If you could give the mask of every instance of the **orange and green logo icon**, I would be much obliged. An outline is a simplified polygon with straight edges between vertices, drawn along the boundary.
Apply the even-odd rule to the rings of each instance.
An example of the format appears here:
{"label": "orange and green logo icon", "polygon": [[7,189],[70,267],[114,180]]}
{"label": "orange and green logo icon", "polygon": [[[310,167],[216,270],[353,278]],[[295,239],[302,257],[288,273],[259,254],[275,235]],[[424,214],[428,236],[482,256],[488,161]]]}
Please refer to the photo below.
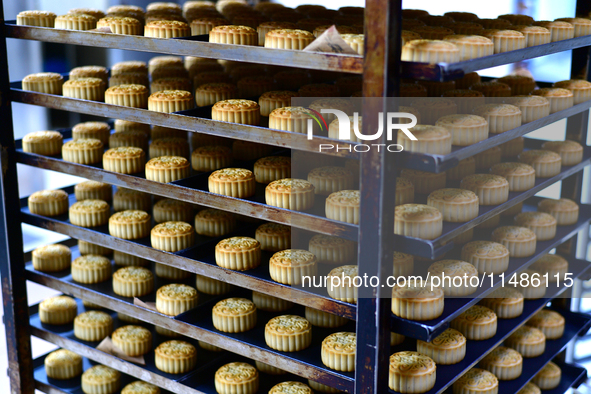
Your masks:
{"label": "orange and green logo icon", "polygon": [[328,126],[326,121],[322,115],[319,112],[312,109],[308,107],[305,109],[311,112],[307,114],[311,117],[311,118],[315,120],[321,130],[328,130]]}

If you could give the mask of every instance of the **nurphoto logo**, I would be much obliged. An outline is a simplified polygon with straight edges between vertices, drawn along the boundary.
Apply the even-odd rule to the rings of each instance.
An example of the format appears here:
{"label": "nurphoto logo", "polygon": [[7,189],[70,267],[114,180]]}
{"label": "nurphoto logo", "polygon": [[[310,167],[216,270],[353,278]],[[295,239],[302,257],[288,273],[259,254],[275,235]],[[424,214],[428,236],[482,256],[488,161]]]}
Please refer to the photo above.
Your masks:
{"label": "nurphoto logo", "polygon": [[[386,113],[386,126],[384,128],[384,114],[379,112],[378,121],[378,130],[373,134],[362,134],[359,128],[359,112],[354,112],[352,123],[350,118],[345,112],[335,109],[321,109],[320,112],[308,108],[310,118],[307,122],[307,137],[309,140],[313,139],[313,126],[315,121],[321,130],[328,130],[328,125],[322,114],[333,114],[336,118],[338,122],[338,139],[348,141],[354,140],[363,141],[374,141],[382,137],[385,128],[386,132],[387,141],[395,141],[396,135],[392,132],[395,130],[401,130],[409,139],[417,141],[417,138],[408,130],[417,125],[417,120],[416,116],[410,113],[400,112]],[[334,150],[338,151],[345,150],[359,152],[367,152],[372,149],[385,149],[390,152],[399,152],[403,151],[403,146],[395,143],[389,144],[378,143],[374,144],[361,143],[356,145],[350,145],[344,146],[332,144],[319,144],[319,152]],[[408,119],[411,122],[403,123],[399,123],[404,119]],[[352,138],[352,131],[356,138]]]}

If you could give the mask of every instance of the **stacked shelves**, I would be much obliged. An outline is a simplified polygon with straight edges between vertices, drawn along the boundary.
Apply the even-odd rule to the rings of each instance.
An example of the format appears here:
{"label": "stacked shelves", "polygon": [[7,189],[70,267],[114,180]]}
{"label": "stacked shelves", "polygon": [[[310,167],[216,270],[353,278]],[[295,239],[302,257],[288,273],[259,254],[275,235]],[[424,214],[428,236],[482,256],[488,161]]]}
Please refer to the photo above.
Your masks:
{"label": "stacked shelves", "polygon": [[[364,382],[371,387],[364,392],[373,393],[384,384],[372,381],[372,376],[384,377],[383,371],[374,370],[391,352],[413,349],[417,339],[430,341],[446,329],[454,318],[501,285],[500,277],[491,278],[470,298],[446,299],[444,314],[433,321],[418,322],[402,319],[390,313],[377,315],[375,325],[407,336],[406,341],[390,349],[389,343],[379,343],[376,351],[380,356],[371,361],[370,366],[353,373],[342,373],[325,367],[320,359],[320,342],[332,331],[316,329],[311,347],[303,351],[291,353],[276,352],[266,345],[263,336],[264,323],[271,317],[262,312],[256,329],[237,335],[221,333],[213,328],[209,311],[216,299],[205,297],[195,309],[173,318],[135,304],[134,300],[114,294],[109,282],[95,285],[84,285],[73,281],[69,272],[47,273],[36,271],[28,262],[23,275],[18,275],[22,259],[11,259],[10,275],[12,286],[19,286],[26,279],[136,318],[151,326],[156,325],[224,349],[221,353],[202,351],[203,362],[193,372],[177,377],[158,372],[149,356],[145,365],[133,364],[96,349],[97,344],[82,342],[74,337],[69,326],[59,329],[39,323],[36,306],[31,309],[29,320],[19,323],[29,327],[31,334],[85,356],[85,363],[100,362],[173,392],[214,394],[213,372],[224,363],[244,358],[265,362],[295,375],[291,380],[309,379],[351,393],[360,393]],[[249,297],[251,290],[294,301],[293,314],[303,315],[304,305],[356,321],[358,315],[369,316],[381,307],[374,304],[370,310],[332,299],[324,292],[315,294],[272,281],[264,263],[257,269],[244,272],[229,271],[214,264],[213,251],[217,239],[198,238],[193,247],[176,253],[163,252],[152,248],[148,239],[128,241],[111,236],[106,226],[89,229],[72,225],[66,216],[48,218],[29,213],[25,199],[5,199],[5,210],[12,209],[18,220],[12,224],[9,217],[2,218],[7,228],[22,222],[106,247],[236,285],[235,295]],[[354,225],[324,218],[324,211],[297,212],[265,205],[261,188],[252,199],[240,199],[212,194],[207,189],[207,174],[193,173],[190,177],[166,184],[146,180],[143,174],[126,175],[104,171],[100,165],[82,165],[63,161],[60,157],[48,157],[22,151],[21,141],[14,141],[12,133],[8,145],[11,161],[6,182],[14,175],[16,162],[171,198],[292,226],[302,231],[301,239],[307,241],[311,232],[332,235],[355,241],[363,240],[364,224]],[[197,54],[202,57],[359,74],[364,72],[364,59],[359,56],[281,51],[258,47],[247,47],[208,43],[192,38],[170,40],[22,26],[7,21],[4,25],[3,37],[59,43],[190,56]],[[308,140],[305,135],[252,126],[215,121],[197,110],[168,114],[22,90],[19,82],[8,85],[8,79],[1,87],[4,100],[100,116],[127,120],[242,140],[255,140],[260,143],[300,151],[317,152],[319,142],[354,148],[355,144],[318,137]],[[591,162],[591,148],[586,147],[581,164],[563,167],[561,173],[551,178],[538,179],[534,187],[526,192],[510,193],[508,202],[495,206],[481,206],[478,217],[466,223],[445,223],[442,236],[430,241],[402,236],[384,235],[398,250],[428,259],[436,259],[445,254],[458,255],[459,249],[453,245],[453,238],[521,202],[525,202],[524,210],[535,210],[537,192],[559,181],[578,176]],[[591,45],[591,35],[458,63],[429,65],[396,61],[402,76],[440,81],[461,77],[464,73]],[[399,167],[439,173],[452,168],[461,160],[562,119],[583,116],[591,106],[591,100],[466,147],[456,147],[448,156],[401,152],[395,164]],[[463,373],[468,370],[538,311],[569,288],[563,284],[548,290],[544,299],[526,301],[523,314],[518,318],[499,321],[497,334],[489,340],[468,343],[467,357],[458,364],[438,367],[436,385],[428,394],[442,394]],[[588,331],[590,318],[561,309],[567,323],[564,337],[548,342],[545,354],[524,362],[523,376],[513,382],[502,382],[499,389],[506,393],[516,393],[548,362],[556,357],[574,337]],[[525,258],[512,258],[506,277],[523,270],[541,256],[571,239],[591,221],[591,206],[580,205],[580,220],[572,226],[560,226],[554,239],[538,243],[535,255]],[[49,393],[81,393],[80,387],[70,382],[59,382],[46,378],[41,357],[31,365],[37,389]],[[582,383],[587,372],[578,367],[562,363],[563,379],[559,387],[546,393],[559,394]],[[361,319],[344,327],[345,331],[357,331],[358,350],[373,333]],[[341,158],[361,160],[361,168],[369,167],[367,157],[345,148],[328,153]],[[573,279],[589,274],[589,263],[571,258],[569,262]],[[255,227],[244,223],[237,233],[251,236]],[[284,378],[265,380],[259,392],[263,392]],[[527,140],[527,148],[536,148],[539,142]],[[587,126],[584,122],[582,141],[586,140]],[[393,209],[379,213],[385,217],[393,214]],[[366,362],[358,352],[357,365]],[[375,193],[381,194],[384,189],[369,187]],[[71,239],[73,258],[78,253]],[[21,376],[20,381],[30,380],[30,376]],[[154,298],[146,297],[141,300],[149,303]],[[477,231],[476,238],[487,236]]]}

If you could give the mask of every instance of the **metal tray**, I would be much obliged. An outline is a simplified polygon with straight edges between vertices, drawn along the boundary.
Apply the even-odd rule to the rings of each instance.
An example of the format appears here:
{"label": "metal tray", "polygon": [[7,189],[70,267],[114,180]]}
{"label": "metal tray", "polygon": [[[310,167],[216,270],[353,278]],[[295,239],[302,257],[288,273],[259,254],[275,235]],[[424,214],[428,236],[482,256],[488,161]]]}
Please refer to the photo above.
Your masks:
{"label": "metal tray", "polygon": [[[65,380],[61,380],[50,378],[47,376],[44,365],[44,361],[48,354],[46,354],[33,360],[33,364],[34,372],[33,377],[35,380],[35,388],[40,391],[49,394],[84,394],[81,387],[81,378],[79,377]],[[125,374],[121,374],[121,388],[137,379]],[[99,364],[87,358],[83,358],[83,369],[84,371]],[[172,394],[172,392],[162,391],[162,394]],[[193,390],[191,393],[195,393]]]}
{"label": "metal tray", "polygon": [[[323,143],[337,143],[342,146],[353,146],[355,143],[334,140],[319,136],[314,136],[310,139],[304,134],[272,129],[265,127],[247,125],[213,120],[186,115],[181,112],[165,113],[136,108],[115,105],[102,102],[78,99],[43,93],[20,90],[21,82],[13,82],[11,86],[11,101],[41,106],[61,110],[126,120],[203,133],[241,140],[251,141],[274,146],[318,153],[318,146]],[[323,153],[336,157],[357,158],[359,153],[345,149],[335,150]]]}
{"label": "metal tray", "polygon": [[[240,272],[223,269],[215,264],[214,253],[215,244],[223,237],[198,241],[194,246],[183,251],[172,253],[151,249],[149,238],[137,240],[123,240],[109,235],[107,225],[90,229],[70,225],[67,215],[51,218],[30,214],[26,205],[26,199],[22,199],[23,222],[36,226],[59,232],[74,238],[84,240],[189,271],[218,279],[236,285],[286,299],[290,299],[297,303],[319,309],[352,319],[356,317],[356,305],[330,299],[323,289],[315,293],[306,290],[280,284],[271,280],[266,262],[269,255],[265,253],[262,264],[257,269]],[[492,287],[483,285],[471,296],[463,298],[450,298],[446,300],[443,314],[436,319],[421,322],[408,320],[392,315],[391,322],[393,330],[407,336],[424,340],[430,340],[447,328],[450,321],[501,284],[500,277],[496,276]],[[511,258],[509,267],[505,274],[506,278],[527,267],[543,255],[570,238],[591,220],[591,206],[581,204],[578,224],[568,226],[558,226],[555,238],[551,240],[538,242],[535,254],[524,258]],[[524,204],[524,211],[535,209],[538,198],[532,198],[529,205]],[[475,239],[490,239],[488,231],[475,232]],[[253,235],[253,229],[245,228],[236,232],[242,235]],[[575,259],[571,265],[572,269],[580,269],[579,275],[587,265],[580,266]],[[320,273],[327,272],[330,267],[320,265]],[[448,257],[459,257],[458,247]],[[420,274],[421,267],[418,263],[414,274]],[[483,283],[488,285],[491,279],[486,279]]]}
{"label": "metal tray", "polygon": [[[241,334],[230,334],[222,333],[214,328],[211,322],[211,310],[214,304],[221,299],[234,296],[250,298],[250,294],[241,289],[225,295],[207,299],[195,308],[172,319],[185,323],[182,332],[189,336],[182,339],[192,343],[198,349],[198,364],[195,370],[185,374],[176,375],[164,373],[155,367],[153,351],[144,356],[146,364],[142,366],[125,361],[95,349],[101,341],[93,342],[83,341],[75,337],[72,324],[60,326],[44,324],[40,322],[37,312],[38,306],[30,307],[30,323],[33,335],[78,353],[95,361],[107,364],[137,377],[145,376],[146,370],[150,375],[150,382],[162,387],[175,391],[178,387],[175,383],[179,383],[192,374],[202,375],[202,369],[210,367],[211,362],[219,366],[225,364],[217,362],[219,358],[244,358],[232,353],[207,351],[200,348],[196,340],[190,339],[194,327],[207,331],[214,336],[222,336],[228,339],[234,339],[234,345],[259,349],[262,354],[272,353],[277,359],[290,358],[302,366],[293,373],[303,373],[306,377],[321,381],[329,385],[352,392],[354,374],[331,370],[324,366],[320,359],[320,346],[323,339],[332,333],[340,331],[355,331],[353,321],[342,327],[331,329],[314,327],[312,345],[308,348],[298,352],[277,352],[267,347],[264,338],[264,326],[269,319],[280,314],[257,311],[257,326],[251,330]],[[170,339],[156,333],[152,325],[146,324],[153,334],[153,349],[159,344]],[[304,307],[295,306],[285,313],[304,316]],[[117,314],[113,312],[114,328],[130,324],[117,320]],[[278,367],[283,363],[275,363],[272,356],[261,360]],[[154,301],[155,295],[141,297],[145,301]],[[79,300],[79,313],[87,309]],[[226,344],[227,350],[235,351],[233,344]],[[249,356],[248,352],[242,355]]]}
{"label": "metal tray", "polygon": [[[327,155],[357,159],[360,154],[354,150],[356,143],[331,139],[315,135],[310,141],[302,134],[270,129],[266,127],[244,125],[211,120],[211,112],[200,108],[168,114],[134,108],[119,106],[86,100],[68,98],[61,96],[21,90],[21,82],[13,82],[11,86],[11,97],[13,101],[38,105],[50,108],[123,119],[192,131],[196,131],[219,136],[244,140],[252,140],[254,135],[257,142],[270,145],[318,153],[318,144],[327,143],[339,145],[339,149],[332,149],[322,153]],[[452,146],[452,152],[446,155],[423,154],[404,151],[399,153],[398,164],[402,167],[431,172],[441,172],[456,166],[459,161],[555,122],[587,111],[591,106],[590,100],[500,134],[492,134],[485,140],[469,146]]]}
{"label": "metal tray", "polygon": [[[212,303],[235,295],[251,299],[251,292],[237,287],[230,293],[220,296],[210,296],[200,293],[198,306],[190,311],[175,318],[134,305],[132,298],[119,296],[113,292],[111,279],[95,284],[83,284],[73,281],[69,270],[53,273],[44,273],[34,270],[31,263],[26,265],[27,279],[50,287],[82,299],[104,306],[109,309],[135,317],[145,322],[164,327],[192,338],[201,340],[253,359],[258,360],[297,374],[301,374],[305,377],[314,379],[322,383],[352,391],[353,387],[353,374],[344,374],[326,368],[320,361],[319,342],[335,330],[325,330],[314,327],[315,341],[313,346],[301,352],[287,353],[271,351],[264,344],[264,339],[260,342],[265,323],[274,315],[258,310],[258,325],[252,332],[236,335],[223,333],[200,321],[200,325],[190,320],[191,316],[200,317],[211,320]],[[71,247],[73,259],[79,256],[77,247],[69,240],[63,243]],[[304,308],[297,304],[288,312],[304,316]],[[172,282],[155,277],[155,289]],[[155,291],[149,295],[139,298],[146,302],[155,302]],[[195,277],[191,277],[182,282],[195,287]],[[354,331],[355,327],[351,321],[345,329]]]}
{"label": "metal tray", "polygon": [[203,42],[200,36],[164,39],[140,36],[103,33],[99,32],[70,30],[16,25],[16,20],[5,22],[5,37],[78,45],[176,55],[193,56],[198,55],[206,58],[230,60],[281,66],[286,66],[339,72],[362,73],[363,65],[363,57],[358,55],[350,55],[290,50],[280,50],[256,46],[233,45]]}
{"label": "metal tray", "polygon": [[[246,199],[242,199],[211,193],[208,189],[207,179],[211,172],[197,172],[192,170],[189,177],[166,184],[154,181],[146,180],[143,172],[135,174],[123,174],[102,170],[102,163],[90,165],[84,165],[65,161],[59,157],[45,156],[22,151],[22,140],[16,141],[18,162],[29,165],[69,174],[73,174],[90,179],[130,188],[152,194],[228,211],[261,219],[286,224],[298,228],[310,229],[318,233],[333,235],[352,240],[357,240],[358,234],[358,226],[356,225],[324,218],[324,200],[323,196],[316,196],[315,207],[306,212],[301,212],[269,206],[265,202],[265,185],[257,183],[255,196]],[[254,161],[237,161],[235,165],[242,168],[253,169]],[[71,129],[60,130],[66,139],[71,137]],[[276,150],[273,154],[285,154],[285,150]]]}
{"label": "metal tray", "polygon": [[[120,174],[102,170],[101,165],[83,165],[64,161],[60,158],[22,152],[20,139],[17,143],[17,159],[20,163],[71,174],[73,173],[87,178],[120,186],[129,187],[149,193],[252,216],[253,212],[258,218],[286,224],[317,233],[329,234],[352,240],[357,240],[359,226],[324,218],[324,206],[322,196],[317,196],[316,207],[307,212],[297,212],[265,205],[264,186],[257,184],[256,195],[248,199],[240,199],[209,193],[207,185],[208,173],[196,173],[190,177],[167,184],[146,180],[143,173],[131,175]],[[459,234],[478,225],[512,206],[527,199],[547,187],[580,171],[591,162],[591,147],[585,147],[583,161],[575,166],[563,166],[560,174],[550,178],[537,178],[533,188],[523,192],[510,192],[508,202],[493,206],[479,206],[479,216],[465,223],[444,222],[442,235],[432,241],[397,235],[392,235],[399,251],[432,259],[440,256],[451,249],[453,245],[450,241]],[[537,148],[543,143],[539,140],[527,140],[527,148]],[[239,163],[247,168],[252,168],[254,162]],[[417,195],[415,201],[426,200],[426,196]],[[584,207],[581,205],[581,217],[591,217],[583,214]],[[64,131],[65,136],[69,137],[69,131]]]}
{"label": "metal tray", "polygon": [[416,153],[405,151],[399,153],[399,159],[397,164],[404,168],[409,168],[423,171],[440,173],[456,166],[459,161],[467,158],[516,138],[522,136],[563,119],[585,112],[591,107],[591,100],[573,106],[564,110],[553,113],[547,116],[531,122],[522,125],[514,129],[498,134],[490,134],[488,138],[475,144],[467,146],[452,146],[452,150],[450,154],[442,155]]}
{"label": "metal tray", "polygon": [[[521,316],[513,319],[498,319],[497,334],[492,338],[482,341],[467,340],[465,358],[459,363],[451,365],[437,365],[437,373],[435,386],[425,394],[436,394],[444,391],[448,388],[463,374],[473,367],[492,350],[501,344],[507,337],[547,304],[552,299],[548,297],[540,300],[526,300],[524,304],[524,310]],[[586,332],[591,324],[591,316],[576,313],[561,309],[556,310],[565,317],[565,333],[561,338],[554,340],[547,340],[544,354],[534,358],[524,358],[522,375],[513,381],[499,381],[499,393],[516,393],[540,371],[543,366],[561,352],[573,338]],[[392,348],[392,352],[407,350],[416,351],[416,340],[408,339],[403,343]],[[392,389],[390,393],[396,393]]]}
{"label": "metal tray", "polygon": [[[157,370],[153,362],[153,352],[145,356],[146,366],[140,366],[124,361],[95,349],[96,343],[81,341],[74,336],[72,324],[61,326],[46,325],[40,322],[37,313],[37,306],[32,306],[30,321],[33,335],[78,353],[93,360],[126,372],[136,377],[145,376],[146,370],[152,383],[177,392],[184,384],[205,393],[214,392],[203,388],[212,384],[211,379],[216,369],[230,359],[244,359],[228,352],[209,352],[199,348],[199,360],[208,360],[190,373],[179,375],[170,375]],[[544,304],[539,306],[526,302],[523,314],[518,318],[505,320],[500,318],[497,335],[487,341],[467,341],[466,357],[460,363],[452,365],[438,365],[438,372],[435,387],[426,394],[442,393],[449,387],[465,372],[476,365],[476,363],[539,310],[549,300],[544,298]],[[549,361],[561,352],[573,338],[587,331],[591,322],[591,317],[578,313],[557,309],[565,318],[566,322],[564,335],[559,339],[547,341],[544,354],[534,358],[524,359],[522,376],[512,381],[501,381],[499,388],[503,392],[517,393]],[[215,300],[210,300],[197,308],[177,317],[178,320],[185,320],[214,331],[209,311]],[[261,329],[262,323],[270,316],[263,316],[259,310],[259,327],[248,332],[233,335],[237,337],[249,337],[260,346],[265,347]],[[309,348],[299,353],[308,353],[302,357],[309,358],[314,364],[321,364],[318,339]],[[407,339],[403,344],[392,347],[391,353],[404,350],[416,350],[416,340]],[[167,339],[154,332],[154,346]],[[315,327],[315,332],[326,331],[314,336],[321,337],[336,330],[320,330]],[[120,322],[113,313],[115,328],[128,323]],[[352,325],[337,329],[341,331],[354,329]],[[303,311],[291,310],[287,313],[300,313]],[[79,312],[85,310],[80,301]],[[287,380],[282,377],[277,376],[278,381]],[[208,313],[199,313],[202,308]],[[267,349],[270,353],[275,351]],[[194,346],[199,346],[193,341]]]}
{"label": "metal tray", "polygon": [[[269,49],[261,47],[218,44],[200,41],[201,37],[186,37],[172,40],[133,36],[26,26],[18,26],[14,20],[5,23],[5,33],[7,37],[40,41],[159,53],[165,54],[194,56],[197,52],[202,57],[322,70],[357,73],[363,73],[363,56]],[[456,63],[429,64],[412,62],[401,62],[401,77],[438,81],[460,78],[466,73],[501,65],[508,64],[591,45],[591,36],[584,36],[488,56]]]}
{"label": "metal tray", "polygon": [[551,390],[543,390],[542,393],[547,394],[562,394],[566,393],[569,388],[577,388],[587,380],[587,369],[577,364],[568,364],[555,360],[553,361],[561,368],[562,374],[562,378],[560,384],[555,388]]}
{"label": "metal tray", "polygon": [[[495,275],[492,288],[488,275],[484,282],[487,286],[480,287],[475,293],[467,297],[446,298],[443,314],[436,319],[420,322],[403,319],[392,315],[392,329],[405,335],[422,340],[431,340],[442,332],[449,326],[449,322],[471,306],[477,303],[479,298],[484,297],[502,284],[500,276]],[[550,241],[538,241],[536,251],[532,256],[521,258],[510,258],[509,268],[505,271],[505,282],[515,273],[522,271],[542,256],[566,241],[588,224],[591,217],[591,206],[579,205],[584,211],[577,224],[570,226],[558,226],[555,238]],[[589,262],[580,260],[569,259],[574,276],[584,275],[589,272]],[[490,240],[490,229],[475,232],[474,240]],[[461,248],[457,247],[444,257],[459,260]],[[430,262],[415,267],[415,275],[425,272]],[[532,198],[533,204],[529,205],[524,204],[524,211],[535,210],[537,198]],[[510,221],[501,221],[500,225],[511,224]]]}
{"label": "metal tray", "polygon": [[[325,291],[313,293],[309,291],[276,282],[271,279],[268,268],[268,261],[273,253],[267,252],[262,252],[261,265],[254,269],[240,272],[222,268],[216,264],[214,254],[215,246],[220,240],[236,235],[249,236],[254,237],[257,225],[244,224],[231,233],[220,237],[208,237],[195,234],[195,244],[187,249],[176,252],[166,252],[152,248],[149,237],[133,240],[125,240],[109,235],[108,224],[90,229],[76,226],[70,224],[67,214],[51,218],[46,218],[29,213],[25,198],[22,206],[23,222],[71,236],[73,238],[84,240],[140,257],[220,280],[228,283],[285,299],[291,299],[297,303],[339,315],[354,320],[356,312],[355,305],[330,298]],[[334,267],[324,264],[319,264],[319,271],[326,274]],[[69,194],[70,205],[76,201],[74,194]],[[72,192],[72,187],[63,189],[68,192]],[[69,271],[61,274],[69,275]]]}
{"label": "metal tray", "polygon": [[[206,368],[212,363],[223,357],[226,352],[214,352],[203,349],[198,345],[197,341],[189,338],[169,338],[161,335],[156,332],[153,325],[145,324],[140,324],[151,331],[153,340],[151,351],[144,356],[145,365],[135,364],[94,348],[99,345],[100,341],[90,342],[81,340],[75,337],[72,323],[64,325],[53,325],[41,323],[39,319],[38,304],[30,307],[30,323],[32,335],[72,351],[97,363],[107,365],[120,371],[124,371],[131,376],[126,376],[127,384],[131,377],[147,381],[171,392],[187,391],[187,387],[180,382],[189,376]],[[161,343],[172,339],[181,339],[190,343],[196,347],[198,355],[195,370],[182,374],[171,374],[160,371],[155,365],[153,349]],[[102,310],[112,315],[114,329],[131,324],[118,319],[114,311]],[[81,300],[77,300],[78,304],[78,314],[95,308],[84,308]],[[197,389],[190,392],[198,393]],[[79,378],[71,381],[79,380]]]}

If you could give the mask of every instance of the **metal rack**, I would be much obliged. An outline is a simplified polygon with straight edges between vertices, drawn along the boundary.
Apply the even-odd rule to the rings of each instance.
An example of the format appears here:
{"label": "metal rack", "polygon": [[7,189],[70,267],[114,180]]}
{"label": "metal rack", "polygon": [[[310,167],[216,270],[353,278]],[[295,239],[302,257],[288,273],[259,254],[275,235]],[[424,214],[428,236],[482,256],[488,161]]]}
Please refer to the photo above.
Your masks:
{"label": "metal rack", "polygon": [[[241,273],[222,269],[210,258],[215,239],[198,239],[195,247],[175,254],[154,250],[146,240],[128,241],[110,236],[106,228],[87,229],[71,225],[65,217],[46,218],[30,213],[18,195],[16,163],[69,173],[112,184],[294,226],[302,231],[334,235],[359,242],[359,275],[388,277],[394,249],[434,260],[444,253],[459,253],[450,241],[459,234],[474,227],[517,203],[535,204],[534,193],[563,180],[563,194],[580,202],[581,171],[591,163],[591,149],[586,147],[582,164],[566,167],[555,177],[537,180],[533,189],[520,193],[511,193],[508,202],[494,207],[481,207],[479,217],[462,224],[445,223],[443,235],[431,241],[393,235],[394,176],[401,167],[441,173],[468,157],[559,120],[568,118],[567,135],[586,144],[589,101],[524,125],[471,146],[456,148],[447,156],[405,153],[396,155],[373,151],[361,155],[344,149],[329,153],[341,158],[360,159],[361,220],[359,226],[327,219],[322,212],[296,212],[268,206],[259,196],[246,200],[212,194],[202,185],[207,175],[195,173],[189,177],[166,185],[146,180],[142,174],[130,175],[111,173],[101,168],[65,162],[58,157],[49,157],[23,152],[13,133],[11,101],[88,114],[122,119],[244,140],[252,140],[275,147],[314,152],[323,141],[351,147],[352,143],[317,137],[309,140],[303,135],[258,127],[214,121],[196,110],[167,114],[21,90],[19,83],[9,84],[6,38],[12,38],[179,55],[186,55],[359,74],[364,74],[363,97],[397,97],[401,76],[440,81],[461,77],[465,73],[577,48],[573,55],[573,68],[581,66],[582,58],[588,56],[591,36],[582,37],[453,64],[427,65],[400,61],[401,0],[367,0],[365,46],[365,57],[213,44],[196,37],[169,40],[78,31],[19,26],[12,21],[2,22],[0,46],[0,116],[6,127],[0,135],[0,156],[8,165],[0,174],[0,238],[4,243],[0,251],[0,268],[3,282],[4,314],[8,344],[12,393],[32,393],[35,388],[50,393],[80,393],[79,387],[61,387],[44,376],[43,358],[32,360],[29,339],[31,334],[77,352],[89,360],[104,363],[138,378],[149,379],[164,389],[182,393],[216,393],[209,378],[224,360],[246,357],[271,364],[298,376],[293,379],[308,378],[351,393],[373,394],[387,391],[388,357],[394,351],[412,348],[415,339],[431,340],[449,326],[450,321],[500,284],[498,280],[470,298],[446,300],[444,315],[432,321],[415,323],[392,315],[386,289],[377,289],[377,295],[360,288],[358,305],[337,301],[324,294],[313,294],[273,282],[262,269]],[[248,289],[294,300],[296,314],[305,305],[352,319],[348,330],[357,332],[357,367],[355,373],[340,373],[322,365],[318,347],[295,353],[276,352],[266,346],[258,328],[244,335],[226,335],[212,328],[208,313],[194,313],[211,307],[209,299],[189,313],[172,318],[134,304],[132,300],[115,295],[108,285],[84,285],[72,281],[70,275],[36,272],[23,256],[20,223],[26,223],[237,285],[239,295]],[[95,349],[96,344],[81,343],[65,330],[56,331],[39,323],[35,307],[27,308],[26,279],[180,333],[225,349],[239,356],[225,352],[186,376],[172,377],[155,370],[147,360],[145,367],[129,363]],[[428,394],[441,394],[465,371],[470,368],[542,307],[568,289],[563,287],[549,290],[545,299],[527,301],[522,317],[500,322],[496,337],[469,345],[467,358],[459,364],[439,367],[436,385]],[[575,225],[560,227],[554,240],[540,242],[532,257],[511,260],[507,275],[521,270],[555,247],[569,257],[574,277],[589,277],[589,263],[575,259],[572,238],[591,221],[591,206],[581,205],[581,219]],[[568,325],[564,338],[550,342],[544,355],[528,361],[521,378],[499,387],[502,391],[515,393],[549,361],[558,355],[573,338],[589,329],[589,318],[563,309]],[[586,370],[562,363],[564,379],[551,394],[560,394],[584,381]],[[364,131],[375,129],[379,113],[392,109],[386,99],[363,106]],[[389,344],[390,330],[406,335],[407,341],[391,349]],[[254,229],[244,224],[239,233],[247,234]],[[327,335],[319,330],[314,343]],[[578,12],[588,6],[579,2]],[[528,147],[535,147],[536,141],[528,141]]]}

